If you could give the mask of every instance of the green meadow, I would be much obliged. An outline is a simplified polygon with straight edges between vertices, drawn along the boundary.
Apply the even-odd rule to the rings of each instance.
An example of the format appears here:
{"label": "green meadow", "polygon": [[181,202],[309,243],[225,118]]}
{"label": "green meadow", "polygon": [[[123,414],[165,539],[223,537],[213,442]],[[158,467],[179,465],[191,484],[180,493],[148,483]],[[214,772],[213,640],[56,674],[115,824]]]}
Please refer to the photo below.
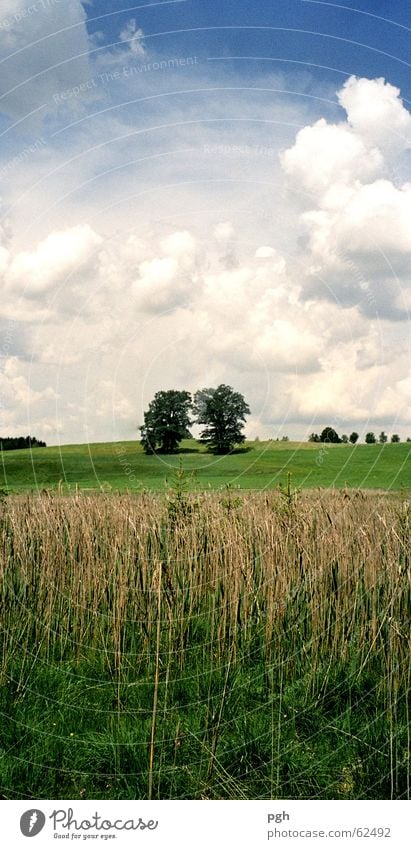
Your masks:
{"label": "green meadow", "polygon": [[270,489],[286,482],[289,471],[294,486],[304,489],[323,487],[330,488],[359,488],[397,491],[411,489],[410,444],[364,445],[327,445],[291,442],[249,442],[228,456],[214,456],[192,439],[182,442],[180,453],[170,456],[160,455],[146,456],[138,442],[100,443],[3,452],[1,456],[0,488],[11,493],[46,489],[104,491],[164,491],[166,481],[180,465],[189,475],[189,487],[197,490],[218,489],[226,485],[247,490]]}

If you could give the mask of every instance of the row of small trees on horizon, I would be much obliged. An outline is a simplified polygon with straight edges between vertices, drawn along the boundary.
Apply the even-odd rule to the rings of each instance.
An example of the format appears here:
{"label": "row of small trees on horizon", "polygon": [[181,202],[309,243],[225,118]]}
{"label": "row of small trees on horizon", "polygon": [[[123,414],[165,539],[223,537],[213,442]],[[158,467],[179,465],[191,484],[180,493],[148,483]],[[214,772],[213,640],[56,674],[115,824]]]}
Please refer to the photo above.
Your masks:
{"label": "row of small trees on horizon", "polygon": [[[349,436],[344,434],[340,437],[333,427],[326,427],[319,435],[316,433],[312,433],[309,437],[310,442],[339,444],[337,443],[349,444],[347,443],[356,444],[359,438],[359,434],[354,431]],[[382,430],[377,439],[375,433],[370,431],[365,436],[365,443],[368,444],[386,444],[388,441],[388,435]],[[400,436],[397,434],[393,434],[391,437],[391,443],[400,443]]]}

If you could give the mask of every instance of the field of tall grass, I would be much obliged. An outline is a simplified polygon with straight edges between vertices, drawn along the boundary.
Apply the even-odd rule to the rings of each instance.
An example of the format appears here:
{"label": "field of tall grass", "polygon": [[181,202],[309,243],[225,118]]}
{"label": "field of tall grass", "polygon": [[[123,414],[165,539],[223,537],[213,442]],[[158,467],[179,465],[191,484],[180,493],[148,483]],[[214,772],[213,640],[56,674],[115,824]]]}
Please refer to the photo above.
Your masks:
{"label": "field of tall grass", "polygon": [[290,488],[279,491],[186,493],[181,479],[166,495],[25,494],[4,499],[0,506],[1,673],[0,790],[2,798],[319,799],[410,799],[410,647],[411,576],[410,547],[411,505],[403,497],[366,494],[360,491],[294,493]]}

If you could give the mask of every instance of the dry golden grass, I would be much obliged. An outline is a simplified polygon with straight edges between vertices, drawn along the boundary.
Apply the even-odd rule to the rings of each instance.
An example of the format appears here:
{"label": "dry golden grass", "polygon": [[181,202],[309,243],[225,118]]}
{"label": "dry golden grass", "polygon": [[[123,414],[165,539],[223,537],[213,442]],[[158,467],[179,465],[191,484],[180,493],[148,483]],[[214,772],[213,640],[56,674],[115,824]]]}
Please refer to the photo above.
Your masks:
{"label": "dry golden grass", "polygon": [[[222,493],[189,494],[179,491],[166,498],[148,494],[59,497],[47,494],[8,498],[3,505],[0,526],[0,577],[2,650],[0,668],[3,680],[17,667],[21,689],[37,659],[51,663],[95,661],[98,676],[106,669],[117,687],[118,707],[121,711],[123,686],[130,687],[143,676],[154,684],[150,736],[149,793],[151,797],[156,759],[156,729],[160,683],[167,690],[170,681],[189,668],[191,677],[216,667],[225,669],[219,704],[209,723],[207,776],[211,775],[224,720],[223,715],[229,678],[234,670],[262,659],[267,671],[267,685],[281,694],[284,687],[304,678],[308,697],[319,703],[327,691],[336,665],[351,665],[351,687],[368,670],[373,670],[381,704],[386,704],[394,742],[398,700],[410,690],[410,650],[411,572],[410,549],[411,506],[399,497],[377,496],[354,491],[293,494],[289,491],[241,495],[229,490]],[[391,780],[393,797],[396,778],[392,751]],[[279,792],[279,769],[272,778]]]}
{"label": "dry golden grass", "polygon": [[402,500],[347,492],[342,494],[332,493],[299,495],[298,503],[274,493],[248,495],[240,501],[231,494],[186,496],[173,514],[169,502],[155,496],[81,496],[68,498],[44,495],[9,499],[3,510],[0,540],[0,574],[6,642],[3,649],[5,659],[17,635],[19,646],[37,644],[43,653],[65,651],[69,643],[72,652],[79,655],[87,647],[102,648],[115,665],[121,663],[130,622],[143,634],[138,654],[141,661],[156,635],[158,583],[161,579],[161,620],[182,665],[191,621],[205,610],[212,614],[214,647],[221,656],[238,649],[257,622],[264,623],[268,658],[279,653],[286,632],[289,667],[298,662],[302,636],[314,669],[321,654],[345,656],[354,634],[365,658],[382,646],[397,659],[407,649],[406,632],[410,610],[410,505]]}

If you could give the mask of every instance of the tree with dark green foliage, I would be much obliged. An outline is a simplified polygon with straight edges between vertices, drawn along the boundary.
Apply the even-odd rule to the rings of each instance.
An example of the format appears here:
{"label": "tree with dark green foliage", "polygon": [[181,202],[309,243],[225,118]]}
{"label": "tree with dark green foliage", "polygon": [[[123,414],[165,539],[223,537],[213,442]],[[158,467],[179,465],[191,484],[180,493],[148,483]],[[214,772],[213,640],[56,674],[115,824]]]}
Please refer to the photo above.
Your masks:
{"label": "tree with dark green foliage", "polygon": [[320,435],[320,441],[324,443],[325,442],[336,444],[341,442],[340,438],[337,433],[333,428],[328,426],[324,428]]}
{"label": "tree with dark green foliage", "polygon": [[400,441],[400,436],[397,434],[393,434],[391,438],[391,443],[399,443]]}
{"label": "tree with dark green foliage", "polygon": [[347,434],[343,434],[340,441],[344,444],[348,444],[349,439]]}
{"label": "tree with dark green foliage", "polygon": [[308,440],[309,442],[320,443],[321,441],[321,440],[320,436],[316,433],[312,432],[314,433],[311,433]]}
{"label": "tree with dark green foliage", "polygon": [[358,441],[359,437],[359,434],[356,432],[352,432],[349,438],[350,443],[354,445]]}
{"label": "tree with dark green foliage", "polygon": [[196,392],[194,396],[194,411],[197,423],[206,425],[200,436],[201,441],[209,446],[214,454],[227,454],[237,445],[242,444],[246,439],[242,432],[246,416],[250,413],[250,409],[243,396],[225,384],[221,384],[216,388],[205,388]]}
{"label": "tree with dark green foliage", "polygon": [[365,437],[365,440],[366,444],[375,444],[376,442],[376,438],[374,433],[372,432],[368,432]]}
{"label": "tree with dark green foliage", "polygon": [[169,390],[157,392],[144,415],[144,425],[139,428],[142,436],[141,443],[146,454],[158,453],[169,454],[174,453],[182,439],[192,437],[189,428],[192,423],[190,419],[190,411],[192,407],[192,401],[191,394],[186,391]]}
{"label": "tree with dark green foliage", "polygon": [[383,444],[387,443],[388,439],[387,435],[384,431],[380,431],[382,432],[379,435],[378,440],[380,444]]}

